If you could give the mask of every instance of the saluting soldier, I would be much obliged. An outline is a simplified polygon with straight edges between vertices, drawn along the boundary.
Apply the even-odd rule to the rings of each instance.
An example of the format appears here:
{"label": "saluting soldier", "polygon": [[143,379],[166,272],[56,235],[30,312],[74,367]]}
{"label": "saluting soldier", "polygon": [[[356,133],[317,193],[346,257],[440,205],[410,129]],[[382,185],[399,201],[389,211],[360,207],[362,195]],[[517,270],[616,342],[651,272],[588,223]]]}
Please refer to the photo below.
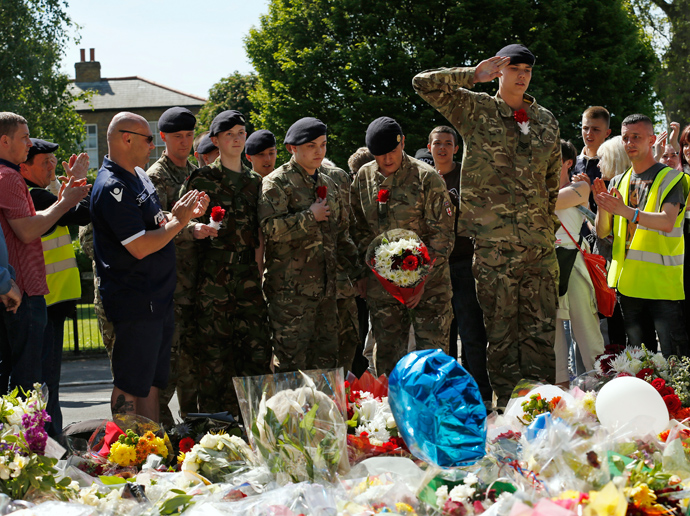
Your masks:
{"label": "saluting soldier", "polygon": [[[556,229],[560,224],[554,212],[557,198],[561,165],[559,128],[555,117],[526,92],[531,79],[535,56],[523,45],[513,44],[502,48],[496,55],[474,67],[431,70],[418,74],[413,80],[413,86],[419,94],[449,120],[462,137],[465,145],[461,173],[460,219],[457,234],[475,238],[473,271],[477,284],[478,299],[484,313],[488,342],[487,357],[490,380],[500,408],[505,407],[516,384],[523,378],[555,383],[555,358],[554,351],[558,268],[554,246]],[[475,83],[491,81],[500,78],[496,96],[470,91]]]}
{"label": "saluting soldier", "polygon": [[336,367],[338,360],[338,346],[336,294],[337,260],[341,259],[346,273],[356,279],[363,273],[362,266],[357,263],[356,249],[348,234],[348,214],[337,184],[329,177],[322,166],[327,144],[327,126],[317,118],[307,117],[297,121],[288,130],[284,141],[293,158],[263,179],[259,210],[261,225],[266,239],[264,291],[268,302],[269,318],[275,342],[275,354],[280,371]]}
{"label": "saluting soldier", "polygon": [[[422,290],[408,301],[407,308],[414,309],[414,334],[417,349],[442,349],[447,352],[452,311],[450,302],[452,295],[448,258],[454,242],[454,218],[450,201],[444,181],[432,167],[404,153],[405,137],[399,124],[393,118],[381,117],[370,123],[366,133],[366,145],[376,160],[361,167],[353,183],[352,196],[355,224],[352,234],[363,261],[370,242],[384,231],[400,228],[414,231],[426,245],[435,264]],[[375,360],[377,374],[390,374],[399,359],[407,353],[410,333],[404,306],[385,290],[370,270],[365,279],[359,282],[358,288],[366,297],[377,347]],[[381,189],[389,192],[388,199],[382,207],[378,199]]]}
{"label": "saluting soldier", "polygon": [[[192,191],[202,186],[209,196],[211,211],[215,207],[223,208],[225,212],[217,237],[197,242],[199,265],[198,290],[195,313],[201,338],[195,353],[195,371],[198,375],[200,410],[207,412],[230,411],[234,416],[240,413],[232,381],[233,376],[264,374],[268,372],[271,355],[271,343],[268,329],[266,306],[262,292],[260,275],[261,239],[257,213],[258,198],[261,185],[261,177],[242,164],[241,157],[246,138],[245,116],[237,110],[227,110],[216,116],[212,122],[209,135],[213,143],[220,151],[220,157],[211,164],[192,173],[186,188]],[[202,221],[209,221],[207,214]]]}
{"label": "saluting soldier", "polygon": [[[197,260],[193,240],[217,235],[216,230],[199,223],[192,222],[174,238],[176,260],[177,281],[174,297],[175,329],[171,351],[170,375],[168,387],[159,394],[161,422],[167,425],[173,425],[174,421],[168,405],[176,390],[182,418],[188,413],[197,412],[197,388],[190,370],[193,355],[196,349],[196,316],[194,312],[194,295],[196,290],[197,272]],[[155,187],[163,210],[169,212],[180,197],[180,190],[184,182],[197,167],[188,161],[193,145],[196,118],[190,110],[182,107],[174,107],[165,111],[158,120],[158,129],[166,147],[161,157],[146,172]]]}

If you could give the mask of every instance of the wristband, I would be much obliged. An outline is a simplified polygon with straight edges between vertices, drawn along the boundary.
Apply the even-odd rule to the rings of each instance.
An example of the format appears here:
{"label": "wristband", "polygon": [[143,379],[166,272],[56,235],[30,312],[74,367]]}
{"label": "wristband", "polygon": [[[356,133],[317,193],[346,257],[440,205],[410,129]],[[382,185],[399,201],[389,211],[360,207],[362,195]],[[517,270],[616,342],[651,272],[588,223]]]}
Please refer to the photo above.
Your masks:
{"label": "wristband", "polygon": [[636,224],[637,224],[639,220],[639,216],[640,212],[639,208],[635,209],[635,210],[633,218],[631,219],[631,223]]}

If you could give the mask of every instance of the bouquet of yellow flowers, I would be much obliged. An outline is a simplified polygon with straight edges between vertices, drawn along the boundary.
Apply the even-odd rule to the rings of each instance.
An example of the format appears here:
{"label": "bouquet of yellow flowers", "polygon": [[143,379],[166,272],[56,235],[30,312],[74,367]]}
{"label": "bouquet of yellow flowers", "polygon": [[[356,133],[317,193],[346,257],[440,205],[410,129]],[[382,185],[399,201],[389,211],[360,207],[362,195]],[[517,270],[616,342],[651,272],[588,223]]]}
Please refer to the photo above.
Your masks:
{"label": "bouquet of yellow flowers", "polygon": [[118,440],[111,445],[108,460],[115,463],[120,466],[127,467],[132,465],[139,466],[146,460],[149,455],[154,454],[166,459],[168,456],[168,449],[163,439],[154,435],[152,431],[147,431],[144,435],[140,437],[132,430],[128,429],[125,434],[119,435]]}

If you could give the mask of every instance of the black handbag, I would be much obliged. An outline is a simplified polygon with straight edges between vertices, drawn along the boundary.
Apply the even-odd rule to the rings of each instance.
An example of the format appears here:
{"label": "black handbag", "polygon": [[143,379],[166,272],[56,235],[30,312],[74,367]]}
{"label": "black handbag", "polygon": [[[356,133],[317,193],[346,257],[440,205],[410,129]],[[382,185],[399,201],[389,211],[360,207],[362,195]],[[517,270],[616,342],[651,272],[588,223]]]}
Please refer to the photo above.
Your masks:
{"label": "black handbag", "polygon": [[556,254],[560,271],[559,282],[559,297],[566,295],[570,276],[578,253],[578,249],[570,249],[562,247],[556,247]]}

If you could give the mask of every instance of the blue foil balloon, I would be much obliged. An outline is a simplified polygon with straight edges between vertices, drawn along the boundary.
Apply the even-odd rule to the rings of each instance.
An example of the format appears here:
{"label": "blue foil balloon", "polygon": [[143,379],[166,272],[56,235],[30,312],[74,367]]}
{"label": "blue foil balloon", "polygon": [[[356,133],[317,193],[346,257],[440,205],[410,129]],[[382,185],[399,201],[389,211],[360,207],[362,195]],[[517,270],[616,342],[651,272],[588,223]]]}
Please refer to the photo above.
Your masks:
{"label": "blue foil balloon", "polygon": [[486,411],[475,379],[455,360],[439,349],[413,351],[402,358],[393,369],[389,379],[389,403],[399,431],[414,456],[439,467],[453,467],[470,464],[484,456],[486,435]]}

